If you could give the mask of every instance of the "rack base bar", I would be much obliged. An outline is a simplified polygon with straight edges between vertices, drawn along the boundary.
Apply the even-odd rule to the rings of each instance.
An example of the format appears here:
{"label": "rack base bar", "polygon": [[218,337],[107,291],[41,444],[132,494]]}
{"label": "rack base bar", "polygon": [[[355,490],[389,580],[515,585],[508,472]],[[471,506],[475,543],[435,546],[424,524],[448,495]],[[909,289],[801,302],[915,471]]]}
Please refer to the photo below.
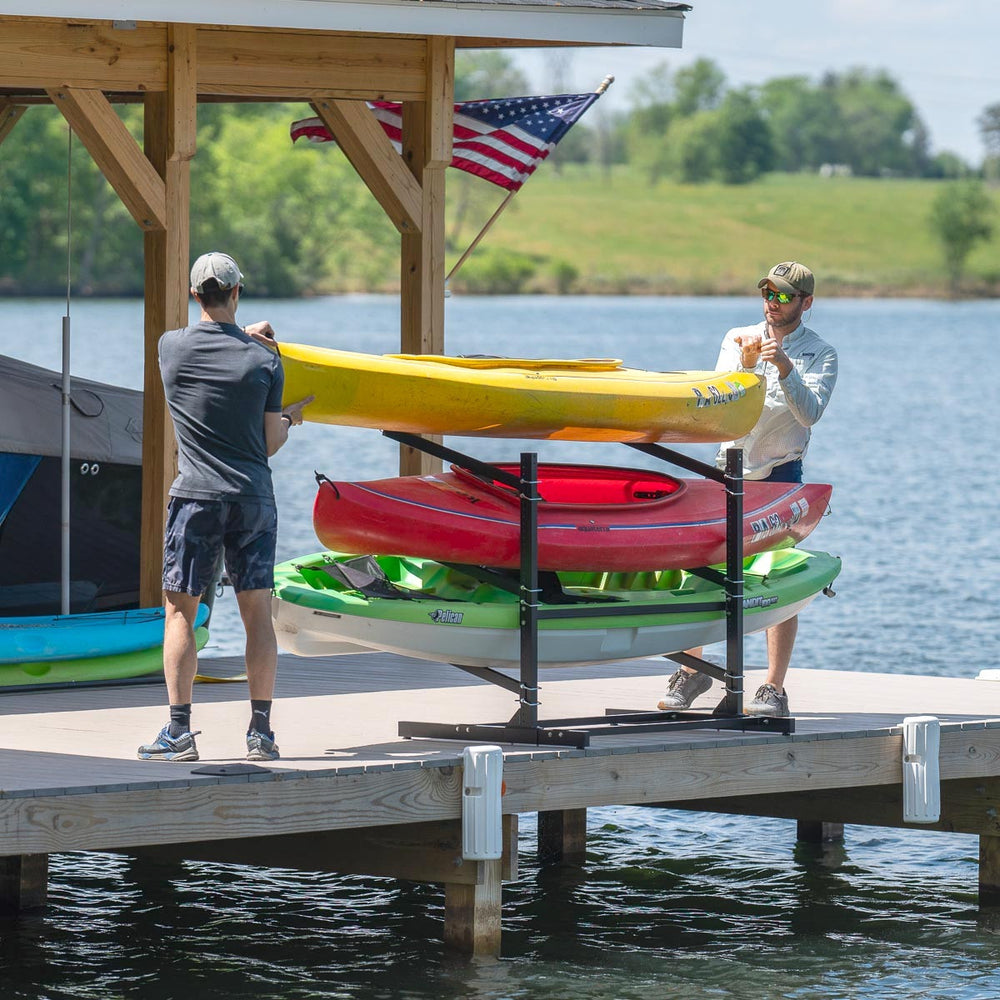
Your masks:
{"label": "rack base bar", "polygon": [[537,746],[557,745],[581,748],[589,746],[591,737],[702,729],[756,731],[789,735],[795,731],[795,719],[744,715],[719,715],[691,712],[617,712],[598,716],[542,721],[535,727],[506,723],[460,724],[422,722],[399,722],[398,729],[399,737],[527,744]]}

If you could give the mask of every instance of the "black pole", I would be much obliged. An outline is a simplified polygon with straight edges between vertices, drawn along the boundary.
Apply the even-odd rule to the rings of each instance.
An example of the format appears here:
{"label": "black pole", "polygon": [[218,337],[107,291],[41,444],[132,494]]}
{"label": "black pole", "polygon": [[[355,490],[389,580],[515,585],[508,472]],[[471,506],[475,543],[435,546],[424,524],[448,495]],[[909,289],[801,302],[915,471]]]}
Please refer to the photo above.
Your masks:
{"label": "black pole", "polygon": [[538,548],[537,530],[539,494],[537,453],[522,453],[520,467],[520,568],[521,586],[520,611],[520,706],[515,718],[518,725],[528,728],[537,727],[539,702],[538,673],[538,623],[539,619]]}
{"label": "black pole", "polygon": [[725,714],[743,715],[743,604],[744,590],[743,567],[743,451],[738,448],[728,448],[726,452],[725,478],[726,502],[727,567],[725,592],[727,633]]}

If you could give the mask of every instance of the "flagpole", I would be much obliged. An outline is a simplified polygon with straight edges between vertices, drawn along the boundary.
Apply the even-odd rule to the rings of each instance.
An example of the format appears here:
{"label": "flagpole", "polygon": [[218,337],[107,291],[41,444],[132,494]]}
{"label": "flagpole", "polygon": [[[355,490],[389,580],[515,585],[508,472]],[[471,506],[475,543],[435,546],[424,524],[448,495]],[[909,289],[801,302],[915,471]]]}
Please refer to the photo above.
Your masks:
{"label": "flagpole", "polygon": [[[471,243],[445,277],[445,287],[473,251],[515,195],[521,188],[517,188],[508,193]],[[594,92],[598,96],[603,94],[615,79],[613,75],[607,75]]]}
{"label": "flagpole", "polygon": [[445,280],[446,285],[476,247],[519,189],[515,189],[508,192],[508,193],[465,251],[447,274]]}

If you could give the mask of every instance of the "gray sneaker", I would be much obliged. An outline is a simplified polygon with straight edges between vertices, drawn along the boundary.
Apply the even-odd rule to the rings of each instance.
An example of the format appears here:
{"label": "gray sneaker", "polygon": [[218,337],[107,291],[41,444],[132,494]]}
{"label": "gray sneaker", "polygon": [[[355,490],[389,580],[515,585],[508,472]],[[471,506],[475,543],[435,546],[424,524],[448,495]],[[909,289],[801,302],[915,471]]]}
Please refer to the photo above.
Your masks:
{"label": "gray sneaker", "polygon": [[266,734],[255,731],[251,731],[246,737],[247,749],[247,760],[254,761],[263,761],[276,760],[280,758],[279,748],[274,740],[274,732]]}
{"label": "gray sneaker", "polygon": [[782,690],[780,694],[774,685],[767,683],[758,688],[753,700],[745,706],[745,712],[750,715],[774,717],[789,717],[788,696]]}
{"label": "gray sneaker", "polygon": [[198,761],[199,756],[194,737],[201,731],[187,732],[175,738],[169,735],[169,726],[164,726],[153,742],[149,744],[141,745],[137,751],[138,758],[148,760],[161,760],[177,762]]}
{"label": "gray sneaker", "polygon": [[667,692],[663,699],[658,703],[658,709],[664,711],[688,709],[697,697],[710,689],[712,685],[712,679],[707,675],[700,673],[692,673],[679,668],[669,679]]}

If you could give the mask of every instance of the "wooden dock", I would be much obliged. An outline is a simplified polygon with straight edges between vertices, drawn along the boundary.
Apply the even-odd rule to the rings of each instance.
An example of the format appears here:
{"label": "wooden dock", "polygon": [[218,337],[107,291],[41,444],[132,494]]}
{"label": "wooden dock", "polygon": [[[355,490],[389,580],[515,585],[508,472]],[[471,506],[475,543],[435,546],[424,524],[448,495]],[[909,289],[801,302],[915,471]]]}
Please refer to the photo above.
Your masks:
{"label": "wooden dock", "polygon": [[[197,684],[193,724],[199,731],[200,762],[181,764],[135,760],[135,747],[155,735],[167,716],[162,683],[0,693],[0,904],[13,911],[44,904],[49,853],[106,850],[390,876],[445,884],[445,940],[476,954],[498,951],[500,938],[501,881],[517,878],[517,814],[539,813],[539,852],[563,863],[583,862],[587,807],[630,804],[795,818],[802,839],[837,836],[846,822],[903,828],[901,720],[912,715],[935,715],[941,720],[941,819],[927,828],[980,836],[980,904],[1000,905],[1000,682],[793,668],[789,692],[797,730],[791,735],[708,730],[597,737],[585,750],[504,745],[504,853],[497,862],[462,859],[462,742],[399,739],[398,721],[474,723],[505,721],[518,707],[510,693],[447,666],[377,652],[319,659],[281,656],[274,722],[283,759],[266,766],[246,765],[244,741],[248,710],[245,682]],[[606,709],[646,711],[656,705],[673,665],[662,659],[541,671],[541,719],[603,714]],[[226,678],[243,670],[239,659],[202,659],[201,672]],[[694,706],[709,712],[722,694],[718,684]],[[748,669],[745,687],[753,692],[763,673]]]}

